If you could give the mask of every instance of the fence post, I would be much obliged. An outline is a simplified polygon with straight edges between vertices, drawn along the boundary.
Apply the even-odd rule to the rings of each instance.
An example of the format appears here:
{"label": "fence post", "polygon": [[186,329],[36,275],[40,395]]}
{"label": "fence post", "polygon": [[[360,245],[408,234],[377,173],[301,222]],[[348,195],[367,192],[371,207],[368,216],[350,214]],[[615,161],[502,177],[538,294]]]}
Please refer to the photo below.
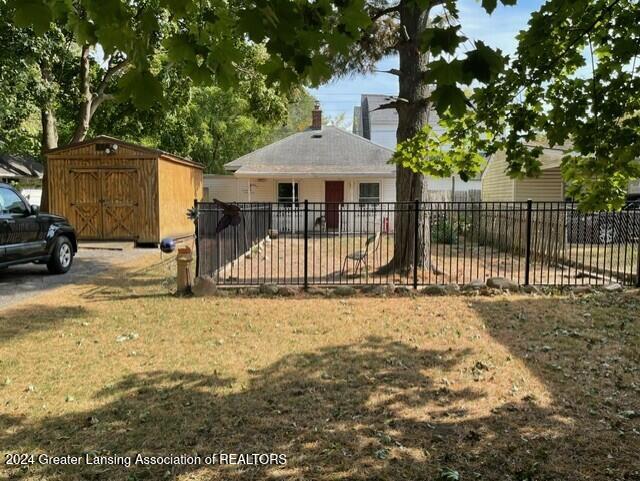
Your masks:
{"label": "fence post", "polygon": [[304,204],[304,287],[303,285],[304,290],[308,290],[308,199],[305,199]]}
{"label": "fence post", "polygon": [[636,287],[640,288],[640,236],[639,236],[637,248],[638,249],[636,254],[637,256],[637,270]]}
{"label": "fence post", "polygon": [[531,241],[532,219],[532,201],[530,198],[527,202],[527,210],[526,223],[527,227],[526,240],[525,267],[525,285],[530,285],[530,273],[531,251]]}
{"label": "fence post", "polygon": [[420,201],[416,198],[414,208],[415,215],[414,232],[414,248],[413,271],[413,288],[417,290],[418,284],[418,255],[419,233],[419,213]]}
{"label": "fence post", "polygon": [[196,197],[194,200],[194,212],[195,218],[194,220],[195,234],[194,238],[196,255],[196,278],[199,277],[200,271],[200,256],[199,247],[198,224],[198,200]]}

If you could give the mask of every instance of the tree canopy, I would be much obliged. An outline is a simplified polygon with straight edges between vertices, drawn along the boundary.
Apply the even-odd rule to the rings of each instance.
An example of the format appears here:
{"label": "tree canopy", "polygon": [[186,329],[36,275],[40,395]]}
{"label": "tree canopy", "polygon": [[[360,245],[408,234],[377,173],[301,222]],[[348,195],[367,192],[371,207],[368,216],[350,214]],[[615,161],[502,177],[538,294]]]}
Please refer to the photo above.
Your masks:
{"label": "tree canopy", "polygon": [[[540,168],[538,157],[540,149],[526,145],[542,134],[553,145],[564,145],[568,151],[562,166],[569,193],[587,207],[619,208],[629,179],[639,176],[638,61],[640,10],[635,0],[548,0],[530,19],[528,27],[520,33],[517,53],[508,59],[478,39],[467,39],[460,24],[456,0],[150,0],[11,0],[16,25],[33,27],[39,33],[51,32],[52,25],[70,32],[78,45],[101,45],[107,57],[122,53],[131,65],[118,81],[118,88],[138,107],[149,107],[163,95],[162,80],[153,70],[153,51],[162,47],[170,61],[197,85],[231,86],[241,81],[246,42],[263,45],[268,55],[259,69],[269,84],[285,90],[298,83],[316,85],[350,71],[372,69],[379,58],[392,53],[400,53],[401,67],[388,73],[399,76],[400,97],[382,108],[397,108],[401,122],[397,140],[406,143],[397,159],[402,168],[420,173],[452,170],[467,175],[477,167],[476,153],[505,149],[511,176],[536,175]],[[427,104],[435,107],[449,127],[446,138],[427,142],[422,119]],[[497,6],[498,0],[482,0],[481,5],[490,14]],[[445,142],[453,147],[451,156],[433,150]],[[465,96],[465,86],[475,88],[472,96]],[[407,95],[408,85],[419,86]],[[421,55],[409,61],[414,50]],[[505,6],[516,0],[501,0]],[[437,155],[422,156],[425,150]]]}

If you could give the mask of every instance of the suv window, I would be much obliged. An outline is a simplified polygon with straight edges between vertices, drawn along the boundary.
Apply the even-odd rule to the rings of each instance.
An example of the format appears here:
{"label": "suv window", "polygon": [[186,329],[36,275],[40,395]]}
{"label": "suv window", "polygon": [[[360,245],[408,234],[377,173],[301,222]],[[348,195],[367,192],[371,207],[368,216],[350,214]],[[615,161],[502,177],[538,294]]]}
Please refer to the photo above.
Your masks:
{"label": "suv window", "polygon": [[29,211],[20,197],[16,193],[9,189],[5,188],[0,188],[0,213],[7,214],[13,214],[28,215]]}

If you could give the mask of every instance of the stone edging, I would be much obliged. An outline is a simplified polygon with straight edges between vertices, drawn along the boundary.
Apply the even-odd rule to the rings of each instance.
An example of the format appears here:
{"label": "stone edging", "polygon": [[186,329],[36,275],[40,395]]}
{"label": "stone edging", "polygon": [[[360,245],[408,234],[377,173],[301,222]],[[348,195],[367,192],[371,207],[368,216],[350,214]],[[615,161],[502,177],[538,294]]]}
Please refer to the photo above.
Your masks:
{"label": "stone edging", "polygon": [[274,284],[264,284],[253,287],[218,287],[212,279],[200,277],[196,279],[192,290],[194,295],[200,297],[214,296],[221,297],[228,297],[234,295],[242,295],[252,297],[264,296],[269,297],[291,297],[301,295],[331,297],[349,297],[358,295],[371,296],[444,296],[453,295],[476,296],[490,296],[520,293],[534,295],[541,295],[560,294],[568,292],[572,295],[583,295],[598,292],[605,292],[609,293],[622,292],[625,288],[616,283],[599,286],[584,285],[571,287],[563,286],[540,287],[534,286],[521,286],[508,279],[496,277],[490,278],[486,281],[476,280],[464,285],[459,285],[454,283],[429,285],[415,290],[406,286],[397,286],[390,284],[366,285],[362,286],[342,285],[331,287],[322,287],[312,286],[305,291],[299,286],[281,286]]}

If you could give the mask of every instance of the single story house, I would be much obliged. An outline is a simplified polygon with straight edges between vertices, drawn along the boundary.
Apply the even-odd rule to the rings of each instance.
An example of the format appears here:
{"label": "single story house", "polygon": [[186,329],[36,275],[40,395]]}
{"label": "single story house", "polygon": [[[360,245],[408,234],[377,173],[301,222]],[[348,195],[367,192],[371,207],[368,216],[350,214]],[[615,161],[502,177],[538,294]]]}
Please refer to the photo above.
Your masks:
{"label": "single story house", "polygon": [[302,201],[330,203],[325,214],[326,227],[330,229],[339,229],[338,206],[346,202],[356,202],[370,204],[378,204],[382,202],[395,202],[395,166],[388,163],[393,154],[392,150],[334,126],[323,126],[321,110],[317,105],[312,114],[312,125],[310,129],[294,134],[241,157],[225,165],[225,169],[232,175],[205,175],[205,198],[233,202],[278,202],[284,207],[298,208]]}
{"label": "single story house", "polygon": [[[543,146],[543,151],[540,157],[541,165],[541,175],[533,178],[513,179],[506,172],[507,168],[506,155],[504,151],[499,151],[491,157],[482,176],[482,201],[525,201],[530,200],[544,202],[562,202],[566,200],[565,187],[561,172],[562,157],[566,154],[566,149],[559,147],[553,147]],[[629,186],[629,198],[640,198],[640,181],[636,180],[631,182]]]}
{"label": "single story house", "polygon": [[193,161],[156,149],[133,144],[105,136],[100,136],[92,139],[51,150],[46,153],[48,170],[49,211],[67,217],[74,226],[79,239],[104,240],[132,240],[139,244],[157,244],[165,237],[186,237],[194,234],[194,224],[186,215],[187,209],[193,207],[195,199],[202,200],[203,166]]}

